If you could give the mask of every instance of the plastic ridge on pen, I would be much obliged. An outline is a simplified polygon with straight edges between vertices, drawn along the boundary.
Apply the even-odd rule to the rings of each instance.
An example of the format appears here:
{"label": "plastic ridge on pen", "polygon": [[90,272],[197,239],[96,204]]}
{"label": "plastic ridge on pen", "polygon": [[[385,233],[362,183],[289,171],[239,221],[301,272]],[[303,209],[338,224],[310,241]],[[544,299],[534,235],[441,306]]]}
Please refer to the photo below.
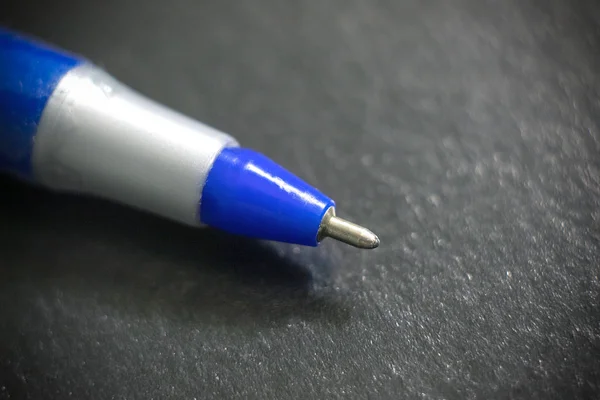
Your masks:
{"label": "plastic ridge on pen", "polygon": [[362,249],[372,249],[380,245],[377,236],[367,229],[337,217],[333,200],[268,158],[252,150],[240,147],[233,137],[181,114],[147,98],[128,87],[88,60],[16,33],[0,28],[0,171],[52,190],[99,197],[152,213],[188,225],[198,227],[206,225],[236,234],[262,239],[312,246],[329,237]]}

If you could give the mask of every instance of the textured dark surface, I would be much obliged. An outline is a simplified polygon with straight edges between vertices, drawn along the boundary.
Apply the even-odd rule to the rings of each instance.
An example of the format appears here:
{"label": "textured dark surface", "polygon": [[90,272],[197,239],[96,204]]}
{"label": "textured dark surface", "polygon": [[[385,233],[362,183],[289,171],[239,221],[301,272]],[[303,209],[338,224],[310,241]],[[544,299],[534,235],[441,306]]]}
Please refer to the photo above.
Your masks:
{"label": "textured dark surface", "polygon": [[98,201],[55,196],[0,179],[0,398],[141,398],[416,398],[439,399],[490,398],[598,398],[600,394],[600,208],[600,36],[597,1],[468,0],[196,1],[83,1],[25,2],[3,0],[0,21],[86,55],[143,93],[237,136],[243,144],[262,151],[337,199],[340,214],[370,227],[381,236],[382,248],[365,253],[330,241],[317,249],[254,242],[209,231],[194,231],[156,218]]}

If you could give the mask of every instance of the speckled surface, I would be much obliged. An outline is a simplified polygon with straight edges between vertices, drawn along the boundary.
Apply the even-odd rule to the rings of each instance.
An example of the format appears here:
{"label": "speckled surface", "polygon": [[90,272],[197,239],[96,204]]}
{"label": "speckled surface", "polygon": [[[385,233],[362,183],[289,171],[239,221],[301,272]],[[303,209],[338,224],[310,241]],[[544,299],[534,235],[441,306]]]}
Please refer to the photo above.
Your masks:
{"label": "speckled surface", "polygon": [[143,214],[94,200],[59,197],[1,178],[0,239],[0,399],[329,398],[449,399],[482,398],[596,398],[600,396],[600,210],[600,109],[599,8],[594,1],[522,0],[388,0],[274,1],[91,1],[21,2],[3,1],[0,22],[38,35],[89,57],[138,90],[177,109],[236,135],[243,144],[260,150],[336,198],[340,215],[369,226],[380,235],[382,247],[366,253],[330,241],[317,249],[260,243],[208,231],[195,231]]}

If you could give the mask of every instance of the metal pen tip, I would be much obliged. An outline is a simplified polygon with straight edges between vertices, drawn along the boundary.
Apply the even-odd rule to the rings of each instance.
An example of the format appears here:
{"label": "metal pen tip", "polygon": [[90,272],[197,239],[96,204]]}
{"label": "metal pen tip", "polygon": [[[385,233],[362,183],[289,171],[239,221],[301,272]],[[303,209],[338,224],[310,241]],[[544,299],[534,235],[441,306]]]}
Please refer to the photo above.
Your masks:
{"label": "metal pen tip", "polygon": [[319,229],[318,238],[319,242],[325,238],[329,237],[361,249],[373,249],[379,246],[380,242],[379,238],[371,231],[363,227],[340,218],[335,215],[335,210],[332,206],[326,213],[323,218]]}

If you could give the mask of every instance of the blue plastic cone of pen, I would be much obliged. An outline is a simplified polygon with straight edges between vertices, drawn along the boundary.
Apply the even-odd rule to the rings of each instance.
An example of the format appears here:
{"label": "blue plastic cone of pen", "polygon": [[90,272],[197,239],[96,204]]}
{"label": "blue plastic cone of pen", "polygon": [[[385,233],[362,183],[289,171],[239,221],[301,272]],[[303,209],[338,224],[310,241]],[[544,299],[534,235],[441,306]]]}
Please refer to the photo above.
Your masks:
{"label": "blue plastic cone of pen", "polygon": [[106,72],[80,57],[12,32],[0,28],[0,171],[52,190],[99,197],[150,212],[192,226],[209,226],[233,233],[262,239],[314,246],[327,236],[360,248],[376,248],[380,241],[371,231],[335,216],[334,201],[261,154],[239,146],[236,140],[228,135],[169,109],[137,93],[113,78]]}

